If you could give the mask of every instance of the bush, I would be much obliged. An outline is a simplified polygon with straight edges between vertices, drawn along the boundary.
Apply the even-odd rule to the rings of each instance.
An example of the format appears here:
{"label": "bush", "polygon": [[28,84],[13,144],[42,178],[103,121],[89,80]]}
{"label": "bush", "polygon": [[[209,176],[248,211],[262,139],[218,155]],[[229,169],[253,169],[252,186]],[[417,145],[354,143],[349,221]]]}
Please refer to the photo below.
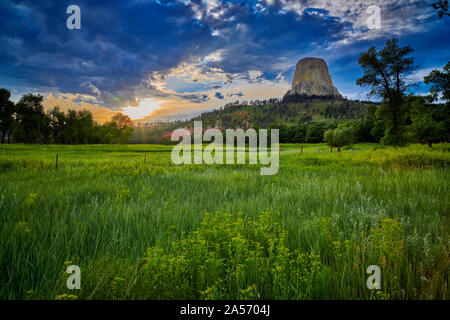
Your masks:
{"label": "bush", "polygon": [[339,127],[335,129],[330,129],[324,132],[324,141],[333,147],[337,147],[339,152],[341,147],[348,145],[354,141],[354,136],[355,132],[353,128],[354,127],[347,126],[345,127]]}

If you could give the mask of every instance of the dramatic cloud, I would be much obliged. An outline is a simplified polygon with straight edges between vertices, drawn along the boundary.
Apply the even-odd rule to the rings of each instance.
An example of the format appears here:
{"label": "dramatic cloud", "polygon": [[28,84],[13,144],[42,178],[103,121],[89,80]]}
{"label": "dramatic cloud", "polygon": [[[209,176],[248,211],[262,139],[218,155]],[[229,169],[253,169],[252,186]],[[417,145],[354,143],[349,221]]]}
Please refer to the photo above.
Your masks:
{"label": "dramatic cloud", "polygon": [[[90,1],[84,0],[64,1],[0,0],[0,86],[10,89],[15,99],[25,92],[40,92],[50,97],[49,104],[62,103],[62,97],[79,107],[84,106],[104,117],[109,117],[108,110],[112,112],[122,111],[136,119],[173,119],[198,113],[237,99],[250,99],[280,97],[288,89],[297,60],[307,56],[318,56],[327,60],[336,88],[351,97],[362,97],[365,91],[354,84],[361,71],[357,63],[358,54],[372,45],[381,47],[388,37],[397,36],[403,46],[408,44],[416,48],[416,60],[422,70],[443,66],[447,63],[450,46],[442,37],[450,28],[446,19],[439,19],[430,4],[423,1],[389,0],[375,0],[371,2],[356,0],[258,0],[245,1],[187,0],[104,0]],[[81,30],[68,30],[66,26],[66,9],[71,3],[81,7]],[[367,27],[368,5],[378,5],[381,10],[381,30],[371,30]],[[416,74],[418,81],[424,72]]]}

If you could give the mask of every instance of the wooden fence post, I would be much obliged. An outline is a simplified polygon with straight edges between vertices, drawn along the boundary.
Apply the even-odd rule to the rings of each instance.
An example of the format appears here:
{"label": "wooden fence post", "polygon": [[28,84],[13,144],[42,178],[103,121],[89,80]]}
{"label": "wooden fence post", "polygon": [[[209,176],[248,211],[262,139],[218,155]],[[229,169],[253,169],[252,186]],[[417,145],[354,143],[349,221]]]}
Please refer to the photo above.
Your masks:
{"label": "wooden fence post", "polygon": [[56,162],[55,167],[57,170],[58,166],[58,153],[56,156]]}

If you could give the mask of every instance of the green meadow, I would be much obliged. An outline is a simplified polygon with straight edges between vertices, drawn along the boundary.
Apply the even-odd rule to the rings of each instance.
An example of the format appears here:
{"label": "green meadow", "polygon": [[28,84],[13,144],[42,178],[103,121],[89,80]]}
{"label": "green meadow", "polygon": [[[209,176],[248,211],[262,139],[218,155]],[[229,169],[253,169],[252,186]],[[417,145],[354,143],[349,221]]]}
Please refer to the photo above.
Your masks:
{"label": "green meadow", "polygon": [[[279,173],[272,176],[260,176],[259,165],[174,165],[171,161],[171,146],[149,145],[17,145],[0,145],[0,299],[448,299],[450,206],[449,187],[450,144],[437,144],[432,147],[418,145],[396,148],[373,144],[357,144],[332,153],[326,145],[305,145],[301,155],[299,144],[282,144]],[[375,264],[381,268],[381,290],[368,290],[366,268]],[[73,264],[81,268],[81,289],[68,290],[66,267]]]}

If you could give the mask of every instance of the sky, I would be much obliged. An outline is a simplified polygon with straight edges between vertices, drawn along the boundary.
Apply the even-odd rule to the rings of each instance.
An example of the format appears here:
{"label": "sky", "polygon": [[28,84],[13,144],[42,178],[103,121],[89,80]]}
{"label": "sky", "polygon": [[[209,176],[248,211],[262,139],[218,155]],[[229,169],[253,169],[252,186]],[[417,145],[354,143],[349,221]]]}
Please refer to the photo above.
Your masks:
{"label": "sky", "polygon": [[[39,93],[44,95],[47,108],[58,105],[64,110],[85,108],[91,111],[98,122],[108,121],[117,111],[126,114],[137,122],[169,121],[188,118],[222,106],[229,102],[282,97],[290,87],[297,60],[307,57],[318,57],[326,60],[334,84],[343,96],[353,99],[367,99],[368,88],[356,86],[356,80],[363,74],[356,58],[371,46],[381,49],[388,38],[397,37],[401,46],[410,45],[414,50],[416,70],[409,78],[418,82],[411,90],[423,95],[428,89],[421,81],[431,70],[442,68],[450,59],[450,17],[439,18],[430,1],[344,0],[223,0],[69,0],[31,0],[0,0],[0,86],[11,91],[13,100],[17,101],[25,93]],[[68,29],[66,22],[71,15],[66,12],[69,5],[77,5],[80,9],[80,29]],[[371,4],[380,7],[380,29],[368,29],[367,19],[372,15],[366,11]]]}

